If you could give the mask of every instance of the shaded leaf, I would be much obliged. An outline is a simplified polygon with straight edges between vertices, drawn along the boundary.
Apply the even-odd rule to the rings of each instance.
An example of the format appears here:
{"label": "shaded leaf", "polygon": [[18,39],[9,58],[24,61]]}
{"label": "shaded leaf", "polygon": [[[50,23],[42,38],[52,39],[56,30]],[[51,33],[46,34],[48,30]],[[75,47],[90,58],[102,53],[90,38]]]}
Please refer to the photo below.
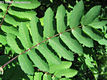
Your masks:
{"label": "shaded leaf", "polygon": [[6,69],[4,74],[2,78],[4,80],[18,80],[22,79],[25,80],[29,80],[29,79],[26,74],[22,71],[19,65],[15,65],[13,68],[13,66],[9,66],[11,67]]}
{"label": "shaded leaf", "polygon": [[87,65],[90,69],[90,67],[94,67],[92,63],[93,59],[93,58],[88,55],[84,55],[85,59],[86,66]]}

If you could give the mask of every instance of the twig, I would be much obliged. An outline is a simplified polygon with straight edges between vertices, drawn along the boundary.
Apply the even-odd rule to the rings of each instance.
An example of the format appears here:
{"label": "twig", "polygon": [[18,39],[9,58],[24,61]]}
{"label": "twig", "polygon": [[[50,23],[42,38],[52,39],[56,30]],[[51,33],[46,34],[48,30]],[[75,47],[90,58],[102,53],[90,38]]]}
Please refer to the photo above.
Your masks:
{"label": "twig", "polygon": [[68,29],[63,32],[57,34],[44,40],[37,44],[26,50],[13,58],[6,63],[2,66],[0,67],[3,68],[10,63],[17,58],[18,58],[18,56],[22,55],[22,54],[27,52],[34,48],[35,47],[41,44],[42,43],[46,42],[46,41],[59,35],[65,32],[71,31],[73,29]]}
{"label": "twig", "polygon": [[8,11],[11,5],[13,0],[11,0],[11,2],[7,8],[5,15],[4,15],[2,20],[0,24],[0,28],[1,27],[3,23]]}

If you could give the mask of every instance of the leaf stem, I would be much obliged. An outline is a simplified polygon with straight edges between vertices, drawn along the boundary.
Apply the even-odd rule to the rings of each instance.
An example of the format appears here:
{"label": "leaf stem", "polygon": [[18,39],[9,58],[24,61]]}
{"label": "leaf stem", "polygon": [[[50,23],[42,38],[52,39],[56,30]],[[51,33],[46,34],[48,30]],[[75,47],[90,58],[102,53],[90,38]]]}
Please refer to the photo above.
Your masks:
{"label": "leaf stem", "polygon": [[3,68],[10,63],[17,58],[19,57],[17,56],[23,55],[21,54],[25,53],[29,51],[35,47],[45,42],[50,39],[60,35],[61,34],[65,32],[71,31],[73,29],[68,29],[63,32],[61,32],[57,34],[46,39],[35,45],[21,53],[10,60],[2,66],[1,67]]}

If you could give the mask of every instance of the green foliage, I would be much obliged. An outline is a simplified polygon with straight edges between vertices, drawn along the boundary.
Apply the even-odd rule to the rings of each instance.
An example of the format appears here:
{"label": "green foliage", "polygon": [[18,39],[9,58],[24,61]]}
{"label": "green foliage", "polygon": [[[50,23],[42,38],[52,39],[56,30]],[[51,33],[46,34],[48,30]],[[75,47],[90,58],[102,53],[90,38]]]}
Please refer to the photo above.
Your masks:
{"label": "green foliage", "polygon": [[[66,50],[60,43],[58,39],[59,38],[54,38],[50,40],[49,39],[49,44],[58,54],[60,56],[68,60],[69,60],[73,61],[74,59],[73,53],[69,51]],[[61,34],[61,36],[62,36],[62,35]],[[56,48],[56,46],[57,46],[57,47]]]}
{"label": "green foliage", "polygon": [[70,33],[66,33],[68,32],[65,33],[60,35],[60,37],[62,40],[69,48],[70,49],[74,52],[80,54],[84,53],[83,52],[82,46],[81,46],[75,38],[70,36]]}
{"label": "green foliage", "polygon": [[[100,59],[101,61],[104,57],[105,61],[107,57],[107,32],[106,34],[107,28],[107,20],[104,20],[100,19],[102,13],[101,12],[101,6],[96,6],[92,7],[89,11],[85,11],[85,5],[83,1],[84,0],[78,1],[72,9],[67,5],[72,5],[68,1],[66,6],[66,0],[62,0],[62,4],[60,0],[56,6],[55,3],[56,4],[54,0],[49,0],[49,3],[44,2],[36,0],[30,0],[32,1],[24,0],[32,3],[25,4],[21,4],[13,3],[10,7],[7,14],[3,24],[1,27],[0,31],[0,45],[4,46],[5,47],[4,52],[5,50],[4,55],[10,55],[6,57],[6,61],[4,61],[3,57],[5,56],[1,55],[0,58],[0,63],[1,67],[7,60],[12,59],[9,56],[13,57],[17,55],[19,55],[17,60],[5,67],[5,73],[1,77],[0,79],[7,80],[39,80],[93,80],[99,80],[101,75],[107,74],[106,70],[107,68],[107,64],[101,63],[100,65]],[[6,11],[8,5],[6,4],[0,3],[0,11],[1,9],[0,18],[0,22],[3,17],[3,16]],[[44,10],[44,16],[41,18],[37,17],[37,12],[39,8],[41,11]],[[56,33],[60,33],[58,37],[54,36]],[[72,30],[68,32],[64,31],[68,29],[69,28]],[[46,6],[46,10],[42,7],[42,10],[40,6]],[[47,39],[47,41],[40,43],[38,43],[42,41],[46,39]],[[52,6],[54,3],[56,9],[52,9],[55,8]],[[85,78],[90,74],[92,78],[89,77]],[[26,52],[21,55],[20,54],[24,51]],[[1,49],[3,47],[0,47],[0,51]],[[34,46],[33,48],[32,50],[32,46]],[[13,77],[9,77],[13,75]],[[39,44],[36,46],[34,45]],[[86,12],[85,14],[83,13]],[[15,69],[16,66],[16,71]]]}
{"label": "green foliage", "polygon": [[72,29],[72,33],[77,40],[82,44],[88,47],[93,47],[93,40],[83,33],[83,32],[80,28],[76,27]]}
{"label": "green foliage", "polygon": [[65,15],[66,11],[63,5],[60,5],[58,8],[56,16],[57,22],[56,21],[57,25],[57,29],[58,33],[65,31],[66,27],[65,22],[64,18],[65,20]]}
{"label": "green foliage", "polygon": [[69,23],[67,23],[71,26],[69,27],[72,28],[78,26],[80,24],[80,20],[83,14],[84,10],[84,5],[82,0],[74,6],[73,11],[69,13],[68,20]]}
{"label": "green foliage", "polygon": [[81,24],[84,25],[86,25],[92,22],[93,22],[94,19],[99,15],[101,8],[101,6],[96,6],[92,8],[87,12],[88,13],[84,16],[83,17],[81,21]]}
{"label": "green foliage", "polygon": [[[39,5],[40,7],[40,2],[37,0],[25,0],[27,1],[25,2],[29,4],[23,4],[24,5],[20,4],[14,3],[10,6],[13,6],[24,9],[34,9],[38,7]],[[18,0],[14,0],[12,1],[16,1]],[[20,1],[21,0],[19,0],[19,1]]]}
{"label": "green foliage", "polygon": [[43,30],[44,37],[48,38],[49,37],[53,36],[54,34],[53,22],[53,18],[54,14],[51,8],[48,8],[45,13],[45,15],[43,19],[44,23],[44,32]]}
{"label": "green foliage", "polygon": [[[26,54],[22,54],[24,55],[20,55],[18,58],[19,64],[21,65],[21,69],[24,70],[25,73],[32,75],[34,74],[34,70],[32,64],[29,60]],[[25,67],[26,67],[26,68],[25,69]]]}

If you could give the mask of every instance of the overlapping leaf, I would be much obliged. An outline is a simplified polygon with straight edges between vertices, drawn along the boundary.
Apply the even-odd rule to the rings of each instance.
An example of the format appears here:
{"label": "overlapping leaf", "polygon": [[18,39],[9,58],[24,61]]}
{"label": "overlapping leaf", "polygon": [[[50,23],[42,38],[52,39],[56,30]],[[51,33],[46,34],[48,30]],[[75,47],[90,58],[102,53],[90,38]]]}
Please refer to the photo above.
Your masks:
{"label": "overlapping leaf", "polygon": [[89,26],[85,26],[81,28],[83,29],[83,31],[87,34],[94,40],[98,41],[102,39],[102,37],[99,32],[99,35],[98,32],[94,29]]}
{"label": "overlapping leaf", "polygon": [[[61,62],[60,58],[58,58],[55,54],[50,51],[46,45],[47,44],[42,44],[36,48],[41,52],[41,53],[47,60],[50,64],[51,61],[51,64],[60,64]],[[47,55],[48,55],[48,56],[47,57]]]}
{"label": "overlapping leaf", "polygon": [[79,27],[74,27],[76,28],[72,29],[72,33],[77,40],[82,44],[88,47],[93,47],[93,40],[89,38],[89,37],[85,35]]}
{"label": "overlapping leaf", "polygon": [[69,35],[71,34],[67,32],[62,34],[61,33],[60,37],[62,40],[69,48],[70,49],[76,53],[78,53],[80,56],[83,52],[82,46],[78,43],[78,41]]}
{"label": "overlapping leaf", "polygon": [[30,22],[31,34],[32,35],[33,43],[34,45],[40,42],[41,40],[42,42],[42,38],[39,33],[38,28],[38,18],[37,17],[33,17]]}
{"label": "overlapping leaf", "polygon": [[[68,60],[73,61],[74,59],[73,53],[67,50],[63,47],[59,41],[59,38],[52,38],[54,39],[50,39],[49,42],[49,43],[54,50],[58,53],[58,55]],[[56,48],[56,46],[57,46],[57,47]]]}
{"label": "overlapping leaf", "polygon": [[100,21],[96,22],[93,22],[89,24],[88,25],[96,29],[103,29],[103,25],[104,27],[107,23],[107,21]]}
{"label": "overlapping leaf", "polygon": [[4,18],[5,22],[6,22],[16,27],[18,26],[20,22],[16,21],[12,16],[8,15],[7,14],[5,20]]}
{"label": "overlapping leaf", "polygon": [[37,52],[36,54],[35,49],[31,50],[30,49],[30,53],[29,51],[28,54],[31,60],[32,60],[36,67],[38,67],[40,70],[48,72],[48,64],[39,57],[41,56],[37,55]]}

